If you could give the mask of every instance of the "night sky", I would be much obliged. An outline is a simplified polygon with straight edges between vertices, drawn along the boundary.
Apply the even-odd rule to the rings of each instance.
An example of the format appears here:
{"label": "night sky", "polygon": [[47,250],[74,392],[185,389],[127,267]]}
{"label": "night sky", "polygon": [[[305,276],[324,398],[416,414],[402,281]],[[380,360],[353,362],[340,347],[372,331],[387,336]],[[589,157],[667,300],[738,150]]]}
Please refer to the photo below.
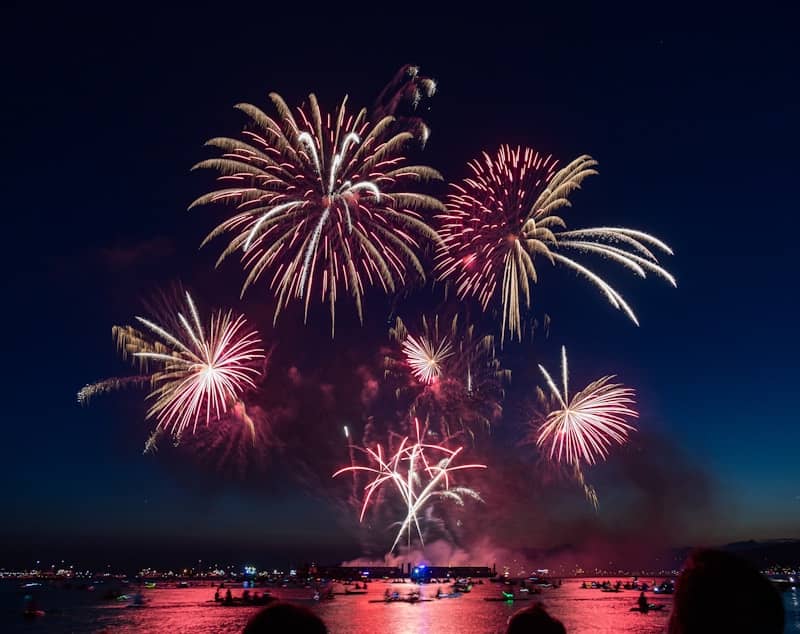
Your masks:
{"label": "night sky", "polygon": [[[242,270],[234,258],[214,271],[220,243],[199,250],[200,242],[225,213],[213,206],[186,212],[189,203],[214,185],[212,173],[189,173],[191,165],[214,154],[202,145],[211,136],[236,136],[244,120],[231,106],[243,100],[268,109],[267,94],[276,90],[295,106],[312,91],[331,109],[346,92],[354,104],[367,106],[402,64],[415,63],[439,84],[425,114],[433,133],[421,158],[453,181],[465,177],[467,160],[502,143],[528,145],[566,160],[586,152],[600,161],[600,176],[587,181],[566,216],[574,227],[601,224],[641,228],[666,240],[676,253],[664,262],[679,280],[676,290],[656,279],[638,280],[613,265],[601,269],[636,309],[642,327],[634,327],[594,289],[565,271],[547,269],[534,293],[535,313],[552,317],[550,337],[537,336],[502,352],[514,375],[489,459],[514,465],[500,470],[484,492],[497,494],[477,516],[508,510],[498,531],[506,545],[545,547],[616,532],[648,503],[659,509],[665,545],[800,536],[799,430],[795,405],[798,380],[797,204],[790,192],[796,178],[798,129],[797,42],[786,20],[752,24],[748,18],[537,11],[489,15],[425,14],[424,4],[320,15],[308,5],[275,13],[266,2],[201,8],[143,8],[15,7],[4,18],[3,176],[5,383],[3,417],[0,565],[26,565],[49,558],[141,565],[178,559],[277,560],[355,557],[364,543],[353,513],[336,500],[346,493],[327,482],[331,467],[347,458],[342,440],[329,446],[316,437],[337,437],[342,424],[363,425],[359,394],[370,376],[380,379],[379,349],[388,344],[387,322],[397,314],[410,321],[441,304],[441,288],[422,287],[398,302],[370,292],[363,329],[346,297],[338,302],[336,340],[330,341],[327,308],[317,304],[304,329],[300,312],[291,309],[272,327],[272,299],[264,283],[239,298]],[[116,355],[109,329],[142,313],[142,301],[178,282],[190,289],[204,310],[230,305],[246,313],[275,347],[262,406],[274,423],[274,441],[257,456],[244,452],[235,464],[165,448],[154,456],[141,455],[147,433],[141,392],[129,391],[100,397],[87,409],[76,405],[75,393],[84,383],[130,371]],[[575,382],[614,372],[638,391],[641,433],[591,475],[602,499],[599,517],[574,487],[543,483],[514,446],[537,379],[536,362],[556,369],[561,344],[567,344]],[[494,325],[473,306],[473,318],[486,330]],[[502,477],[514,480],[504,503]]]}

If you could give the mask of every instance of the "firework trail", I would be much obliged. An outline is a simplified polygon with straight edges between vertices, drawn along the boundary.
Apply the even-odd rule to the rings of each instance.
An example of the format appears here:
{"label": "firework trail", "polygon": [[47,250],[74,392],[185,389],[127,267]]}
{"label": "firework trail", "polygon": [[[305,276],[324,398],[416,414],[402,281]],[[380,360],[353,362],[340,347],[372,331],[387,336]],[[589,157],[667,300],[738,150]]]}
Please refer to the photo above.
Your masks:
{"label": "firework trail", "polygon": [[152,454],[156,453],[158,450],[158,443],[160,439],[164,432],[163,428],[157,428],[153,430],[146,440],[143,451],[143,455]]}
{"label": "firework trail", "polygon": [[400,527],[389,552],[394,550],[405,532],[407,536],[409,549],[412,541],[412,529],[416,529],[420,541],[424,546],[424,539],[420,522],[420,513],[437,499],[444,499],[463,505],[465,496],[481,501],[479,494],[470,488],[451,486],[451,480],[455,472],[471,469],[486,469],[486,464],[452,465],[462,451],[463,447],[452,450],[442,445],[435,445],[422,442],[419,421],[415,421],[416,442],[411,444],[408,437],[404,438],[394,455],[384,457],[384,453],[379,443],[374,451],[368,447],[358,448],[367,455],[374,466],[351,466],[342,468],[333,474],[334,478],[344,473],[364,472],[372,475],[373,479],[365,488],[360,518],[362,522],[375,493],[387,483],[393,483],[406,508],[405,518],[397,522]]}
{"label": "firework trail", "polygon": [[122,377],[109,378],[90,384],[86,385],[77,392],[77,402],[82,405],[89,405],[91,400],[96,396],[121,389],[125,387],[132,386],[138,387],[150,383],[150,377],[145,375],[140,376]]}
{"label": "firework trail", "polygon": [[169,328],[142,317],[135,317],[142,330],[129,326],[115,326],[112,331],[123,358],[132,358],[145,376],[109,379],[84,387],[78,394],[79,401],[84,402],[94,394],[118,388],[130,382],[149,382],[151,391],[147,398],[153,401],[146,417],[157,419],[157,428],[169,431],[177,442],[188,427],[194,432],[201,418],[207,424],[222,417],[246,389],[255,388],[255,381],[261,374],[266,355],[256,332],[249,329],[244,316],[235,317],[231,311],[220,311],[212,315],[209,326],[204,327],[190,294],[186,293],[187,316],[179,312],[170,318],[173,328]]}
{"label": "firework trail", "polygon": [[[348,425],[343,425],[343,433],[347,447],[350,466],[351,468],[355,467],[354,447],[350,439],[351,432]],[[352,475],[351,501],[355,501],[357,498],[357,475],[355,471],[351,471]]]}
{"label": "firework trail", "polygon": [[584,474],[580,467],[576,465],[574,468],[574,478],[581,487],[584,493],[586,500],[591,504],[595,511],[598,511],[599,507],[599,499],[595,488],[585,480]]}
{"label": "firework trail", "polygon": [[233,206],[235,212],[208,235],[203,244],[225,233],[233,236],[216,263],[237,252],[248,272],[242,291],[266,274],[277,300],[274,320],[294,297],[303,301],[305,319],[313,295],[329,305],[333,334],[336,299],[342,290],[352,296],[360,319],[363,323],[363,295],[367,286],[380,285],[386,293],[393,293],[413,279],[425,280],[425,273],[418,254],[426,241],[440,242],[437,234],[424,220],[420,212],[445,209],[438,199],[412,190],[417,183],[441,179],[441,175],[430,167],[408,164],[401,150],[414,137],[410,131],[389,132],[394,119],[388,116],[371,123],[364,109],[355,114],[347,112],[347,97],[333,114],[323,114],[313,93],[295,115],[278,94],[269,95],[279,115],[275,120],[250,103],[235,106],[250,118],[242,140],[215,137],[206,143],[223,151],[222,157],[199,162],[194,168],[210,168],[218,171],[220,188],[196,199],[190,207],[219,202]]}
{"label": "firework trail", "polygon": [[533,150],[502,146],[494,157],[484,152],[482,158],[468,163],[472,175],[460,184],[454,184],[446,205],[447,212],[437,215],[439,233],[446,248],[438,253],[436,269],[439,279],[453,280],[458,297],[476,296],[485,311],[499,291],[502,305],[502,344],[507,333],[521,340],[521,312],[531,306],[531,285],[539,279],[535,259],[539,255],[552,265],[561,265],[578,273],[598,288],[612,305],[638,324],[635,314],[619,293],[595,273],[568,255],[572,253],[595,254],[621,265],[642,278],[651,272],[676,286],[675,278],[660,266],[654,250],[672,254],[671,249],[662,241],[641,231],[619,227],[601,227],[567,230],[565,221],[554,212],[571,206],[570,194],[579,188],[586,178],[597,173],[597,162],[587,155],[580,156],[557,172],[556,161]]}
{"label": "firework trail", "polygon": [[[547,449],[550,459],[559,463],[564,462],[572,466],[580,473],[582,463],[591,465],[607,457],[609,448],[614,442],[621,445],[627,441],[629,431],[636,430],[626,419],[639,417],[634,408],[634,390],[612,382],[614,376],[605,376],[593,382],[570,398],[568,391],[568,372],[566,350],[562,347],[562,386],[560,390],[543,366],[539,365],[550,391],[550,401],[554,406],[541,424],[537,426],[527,440]],[[546,399],[543,391],[539,394]],[[581,476],[579,481],[585,486]]]}
{"label": "firework trail", "polygon": [[490,336],[477,337],[473,326],[455,317],[445,326],[437,314],[431,318],[422,316],[422,327],[414,334],[410,333],[402,319],[398,317],[388,334],[398,348],[384,358],[385,375],[397,383],[396,395],[398,399],[411,395],[409,420],[419,417],[426,421],[426,425],[434,423],[441,438],[450,438],[465,431],[472,437],[478,429],[489,430],[502,413],[505,384],[510,381],[510,371],[503,368],[496,354],[494,338]]}
{"label": "firework trail", "polygon": [[390,82],[386,85],[377,98],[369,117],[373,121],[378,121],[388,116],[395,117],[397,121],[397,127],[413,133],[420,141],[423,147],[429,138],[430,130],[422,118],[416,115],[420,105],[423,101],[432,98],[436,91],[436,82],[431,78],[421,75],[419,67],[412,65],[406,65],[401,67]]}

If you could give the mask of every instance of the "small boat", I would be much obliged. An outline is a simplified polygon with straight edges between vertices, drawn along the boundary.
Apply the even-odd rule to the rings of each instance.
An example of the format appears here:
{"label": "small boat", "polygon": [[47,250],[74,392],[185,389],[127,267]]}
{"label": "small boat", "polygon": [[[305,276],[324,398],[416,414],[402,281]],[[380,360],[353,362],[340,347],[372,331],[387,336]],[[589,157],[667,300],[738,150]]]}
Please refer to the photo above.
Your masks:
{"label": "small boat", "polygon": [[408,597],[397,597],[391,596],[387,598],[371,600],[368,601],[371,603],[384,603],[388,604],[395,603],[410,603],[431,602],[435,601],[432,599],[422,598],[417,595],[413,595]]}
{"label": "small boat", "polygon": [[528,596],[516,596],[511,592],[501,591],[502,597],[490,597],[484,598],[484,601],[490,601],[499,602],[504,601],[508,602],[521,601],[528,601],[532,599]]}
{"label": "small boat", "polygon": [[640,612],[644,613],[660,611],[666,607],[666,604],[648,604],[647,610],[643,610],[643,609],[637,606],[630,608],[630,611]]}

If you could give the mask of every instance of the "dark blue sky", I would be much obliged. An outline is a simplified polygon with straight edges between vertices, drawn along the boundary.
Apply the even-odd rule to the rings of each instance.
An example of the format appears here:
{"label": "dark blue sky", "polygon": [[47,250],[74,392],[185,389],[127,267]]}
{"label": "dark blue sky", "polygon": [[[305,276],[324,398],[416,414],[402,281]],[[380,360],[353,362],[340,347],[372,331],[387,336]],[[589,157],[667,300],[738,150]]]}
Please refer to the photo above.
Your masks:
{"label": "dark blue sky", "polygon": [[[607,273],[636,309],[642,325],[637,330],[582,281],[555,270],[537,291],[537,309],[553,316],[552,337],[505,353],[515,375],[503,424],[511,439],[538,361],[555,367],[560,344],[569,346],[575,380],[614,371],[639,391],[645,456],[667,455],[667,478],[683,484],[686,470],[708,490],[708,499],[672,529],[675,543],[800,536],[800,482],[796,456],[800,438],[794,398],[798,381],[797,204],[791,193],[797,167],[798,127],[797,42],[778,15],[770,25],[731,15],[722,22],[702,16],[498,11],[494,16],[427,15],[411,8],[342,15],[278,14],[254,4],[215,8],[136,8],[127,14],[71,8],[11,9],[4,38],[4,262],[5,402],[0,459],[4,467],[0,564],[39,556],[88,556],[101,545],[156,557],[159,544],[181,545],[188,557],[310,552],[314,557],[357,554],[356,528],[328,493],[314,492],[321,473],[288,478],[291,457],[272,458],[242,480],[167,451],[143,458],[140,448],[147,433],[139,394],[111,395],[87,410],[75,405],[75,391],[86,382],[126,371],[115,355],[109,328],[140,312],[142,298],[180,278],[206,308],[228,304],[243,308],[278,347],[272,373],[283,377],[293,364],[311,384],[332,381],[373,358],[385,339],[388,301],[371,295],[363,332],[346,302],[338,310],[337,341],[329,342],[325,310],[321,308],[304,331],[289,312],[273,331],[267,290],[258,286],[239,303],[240,271],[235,263],[213,271],[218,246],[198,251],[199,242],[220,216],[211,209],[186,213],[187,204],[211,185],[210,175],[189,174],[189,167],[208,155],[201,144],[212,135],[235,135],[242,121],[230,106],[244,100],[264,106],[270,90],[297,104],[312,90],[329,106],[348,93],[354,103],[367,105],[400,65],[412,61],[439,81],[429,116],[433,133],[424,158],[453,180],[463,177],[466,160],[501,143],[530,145],[566,159],[585,152],[599,159],[601,175],[587,182],[569,218],[574,225],[613,224],[644,228],[672,244],[676,255],[666,263],[680,281],[677,291],[655,280],[635,281],[613,267]],[[613,492],[628,490],[611,465],[597,474],[608,501],[601,524],[608,527],[630,510]],[[349,385],[337,385],[337,400],[315,424],[338,426],[359,414]],[[552,545],[562,524],[542,510],[544,529],[530,531],[530,545]],[[431,308],[429,291],[419,291],[400,312]],[[297,411],[283,423],[295,430],[312,424]],[[591,516],[577,495],[570,513]],[[642,461],[637,477],[647,482],[648,462]]]}

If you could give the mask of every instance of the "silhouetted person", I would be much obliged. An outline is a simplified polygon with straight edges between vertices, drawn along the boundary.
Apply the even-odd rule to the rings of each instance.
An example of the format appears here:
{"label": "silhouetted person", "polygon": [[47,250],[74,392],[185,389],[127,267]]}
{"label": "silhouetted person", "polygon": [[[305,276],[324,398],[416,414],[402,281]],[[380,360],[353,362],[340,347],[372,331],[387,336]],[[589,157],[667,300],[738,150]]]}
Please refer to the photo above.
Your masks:
{"label": "silhouetted person", "polygon": [[782,634],[784,626],[784,612],[780,595],[768,580],[751,564],[729,553],[712,550],[698,550],[690,556],[678,579],[673,608],[668,627],[668,634],[708,634],[718,632],[728,634]]}
{"label": "silhouetted person", "polygon": [[535,605],[521,610],[515,613],[509,620],[506,634],[566,634],[566,630],[561,622],[549,615],[541,603],[536,603]]}
{"label": "silhouetted person", "polygon": [[641,592],[639,596],[637,601],[639,609],[642,613],[647,613],[649,610],[649,606],[648,601],[644,593],[645,592]]}
{"label": "silhouetted person", "polygon": [[233,601],[232,593],[229,587],[226,591],[224,601],[225,604],[231,604]]}
{"label": "silhouetted person", "polygon": [[242,634],[327,634],[327,629],[323,621],[308,609],[286,603],[277,603],[259,611],[249,620]]}

